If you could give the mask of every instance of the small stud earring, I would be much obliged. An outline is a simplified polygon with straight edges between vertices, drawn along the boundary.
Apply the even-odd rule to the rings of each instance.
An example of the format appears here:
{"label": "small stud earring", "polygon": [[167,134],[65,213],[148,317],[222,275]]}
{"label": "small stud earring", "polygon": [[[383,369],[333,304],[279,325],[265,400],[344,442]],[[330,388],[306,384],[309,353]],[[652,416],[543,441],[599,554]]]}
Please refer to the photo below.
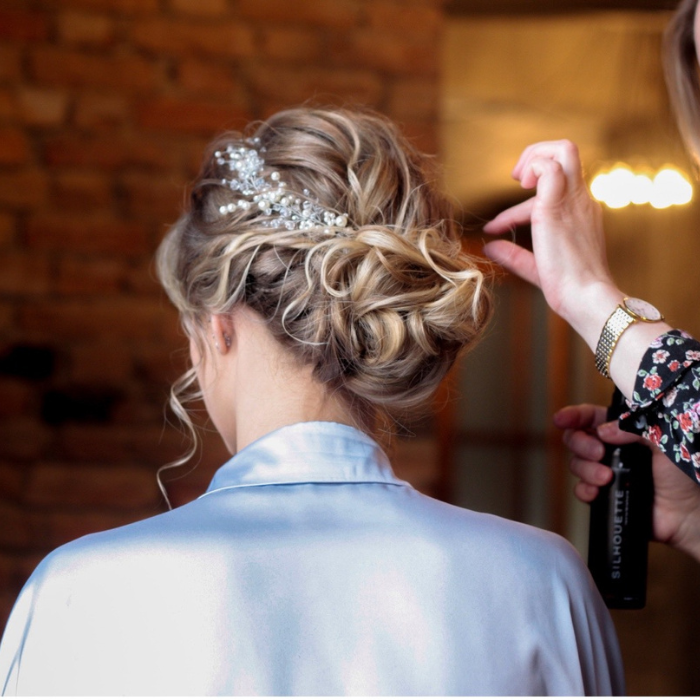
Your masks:
{"label": "small stud earring", "polygon": [[230,336],[226,335],[224,335],[225,344],[227,348],[230,348],[232,343],[232,340]]}

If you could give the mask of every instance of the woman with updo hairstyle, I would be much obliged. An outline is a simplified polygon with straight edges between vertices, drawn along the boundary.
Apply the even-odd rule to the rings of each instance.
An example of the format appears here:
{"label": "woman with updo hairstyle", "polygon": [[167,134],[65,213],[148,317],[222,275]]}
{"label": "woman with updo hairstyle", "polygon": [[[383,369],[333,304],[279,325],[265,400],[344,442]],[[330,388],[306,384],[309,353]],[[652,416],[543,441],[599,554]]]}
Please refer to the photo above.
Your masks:
{"label": "woman with updo hairstyle", "polygon": [[619,651],[610,618],[577,553],[560,537],[525,525],[451,506],[423,495],[396,477],[378,442],[397,423],[423,409],[459,355],[478,341],[491,312],[490,298],[479,262],[463,254],[451,206],[436,188],[429,159],[417,152],[387,119],[364,111],[301,108],[282,112],[243,134],[225,134],[212,145],[191,194],[189,207],[167,235],[158,252],[158,273],[190,339],[192,367],[173,388],[172,408],[192,428],[183,403],[201,395],[213,424],[232,454],[198,500],[149,519],[68,543],[45,558],[17,600],[0,649],[0,681],[5,694],[128,695],[539,695],[610,694],[624,691]]}
{"label": "woman with updo hairstyle", "polygon": [[[404,141],[389,123],[375,116],[298,110],[279,113],[247,140],[226,133],[214,143],[192,194],[190,210],[179,221],[159,248],[158,265],[161,281],[181,315],[196,357],[201,357],[211,333],[206,329],[213,315],[226,315],[243,306],[265,322],[266,329],[299,367],[304,367],[348,413],[349,420],[371,431],[379,417],[403,418],[423,408],[461,351],[476,344],[490,315],[490,300],[481,270],[462,253],[450,206],[426,179],[426,162]],[[262,177],[276,197],[275,211],[264,210],[248,196],[240,200],[240,191],[231,187],[231,143],[251,168],[251,150],[263,155]],[[314,222],[303,217],[305,200],[319,208],[320,225],[302,228]],[[299,209],[300,222],[281,216],[279,199],[289,198],[290,211]],[[196,378],[196,370],[185,377],[181,389]],[[226,320],[224,338],[236,337]],[[300,198],[297,208],[290,200]]]}

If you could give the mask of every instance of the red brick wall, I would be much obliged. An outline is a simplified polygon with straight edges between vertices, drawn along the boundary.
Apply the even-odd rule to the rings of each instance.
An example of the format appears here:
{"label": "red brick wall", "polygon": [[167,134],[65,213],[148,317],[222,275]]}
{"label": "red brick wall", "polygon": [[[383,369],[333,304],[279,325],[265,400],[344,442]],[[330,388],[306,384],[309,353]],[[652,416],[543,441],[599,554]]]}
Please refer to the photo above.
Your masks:
{"label": "red brick wall", "polygon": [[[203,147],[212,135],[312,98],[323,103],[365,102],[394,117],[426,150],[435,150],[437,44],[441,23],[441,0],[4,0],[0,6],[0,519],[0,629],[19,588],[44,553],[72,538],[157,513],[164,507],[154,480],[155,468],[183,452],[181,435],[163,423],[168,384],[181,371],[185,346],[174,316],[154,280],[152,258],[157,242],[182,205],[183,187],[196,171]],[[178,504],[201,491],[225,453],[216,439],[209,437],[198,470],[172,488]]]}

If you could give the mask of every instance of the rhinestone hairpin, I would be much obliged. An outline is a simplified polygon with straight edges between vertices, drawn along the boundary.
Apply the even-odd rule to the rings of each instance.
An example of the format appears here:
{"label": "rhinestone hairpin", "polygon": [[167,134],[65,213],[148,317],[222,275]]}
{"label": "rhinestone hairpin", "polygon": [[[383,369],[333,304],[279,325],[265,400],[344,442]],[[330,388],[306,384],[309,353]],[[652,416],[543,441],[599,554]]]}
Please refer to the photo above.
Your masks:
{"label": "rhinestone hairpin", "polygon": [[221,184],[242,196],[238,200],[219,207],[220,214],[224,215],[238,211],[247,211],[253,206],[266,215],[274,217],[264,221],[262,225],[272,228],[284,228],[288,230],[302,230],[321,227],[329,232],[331,228],[346,228],[349,216],[324,208],[312,199],[308,189],[303,190],[303,198],[291,194],[286,191],[286,183],[282,181],[279,172],[273,171],[266,177],[264,173],[264,160],[262,156],[266,149],[260,147],[260,139],[248,139],[241,145],[229,144],[225,150],[215,152],[214,156],[220,166],[228,166],[233,177],[222,179]]}

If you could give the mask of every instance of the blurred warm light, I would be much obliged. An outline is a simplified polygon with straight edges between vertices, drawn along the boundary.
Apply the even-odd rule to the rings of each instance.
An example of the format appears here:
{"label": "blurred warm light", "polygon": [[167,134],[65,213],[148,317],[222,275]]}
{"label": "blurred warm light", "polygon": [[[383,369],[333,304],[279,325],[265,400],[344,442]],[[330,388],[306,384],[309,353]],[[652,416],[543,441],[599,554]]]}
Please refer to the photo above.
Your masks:
{"label": "blurred warm light", "polygon": [[610,208],[617,209],[633,204],[640,205],[649,204],[656,209],[664,209],[674,205],[688,204],[692,199],[693,189],[687,176],[679,170],[670,166],[665,166],[652,177],[644,173],[636,173],[627,165],[619,164],[607,172],[599,173],[591,182],[591,192],[595,199],[604,203]]}
{"label": "blurred warm light", "polygon": [[654,181],[647,175],[639,174],[634,177],[633,189],[631,199],[632,204],[641,205],[651,202],[654,191]]}

